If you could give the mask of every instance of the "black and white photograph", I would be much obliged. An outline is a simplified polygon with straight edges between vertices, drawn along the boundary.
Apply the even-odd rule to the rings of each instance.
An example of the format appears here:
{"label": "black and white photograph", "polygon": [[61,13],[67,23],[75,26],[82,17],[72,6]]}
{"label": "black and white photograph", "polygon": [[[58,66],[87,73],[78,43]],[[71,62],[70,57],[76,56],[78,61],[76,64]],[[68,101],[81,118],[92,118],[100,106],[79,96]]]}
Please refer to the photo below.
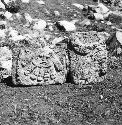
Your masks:
{"label": "black and white photograph", "polygon": [[0,125],[122,125],[122,0],[0,0]]}

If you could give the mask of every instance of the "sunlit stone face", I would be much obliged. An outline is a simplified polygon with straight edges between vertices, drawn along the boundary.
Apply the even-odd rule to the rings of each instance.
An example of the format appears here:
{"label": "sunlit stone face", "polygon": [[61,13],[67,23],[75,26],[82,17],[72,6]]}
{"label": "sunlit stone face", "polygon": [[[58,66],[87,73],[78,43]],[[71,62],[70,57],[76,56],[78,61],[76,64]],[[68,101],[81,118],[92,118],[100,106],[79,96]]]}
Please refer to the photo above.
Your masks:
{"label": "sunlit stone face", "polygon": [[34,49],[33,46],[30,49],[25,47],[21,48],[20,47],[20,52],[18,56],[18,59],[16,60],[12,60],[15,62],[17,61],[17,72],[13,72],[13,76],[14,74],[18,74],[19,77],[16,79],[15,77],[15,84],[18,84],[17,81],[19,81],[19,84],[27,85],[40,85],[44,84],[46,85],[50,84],[61,83],[61,84],[65,82],[66,80],[67,69],[66,66],[68,62],[67,61],[67,54],[65,48],[66,50],[66,44],[62,43],[61,43],[57,46],[53,46],[53,48],[51,48],[48,46],[47,45],[42,48]]}

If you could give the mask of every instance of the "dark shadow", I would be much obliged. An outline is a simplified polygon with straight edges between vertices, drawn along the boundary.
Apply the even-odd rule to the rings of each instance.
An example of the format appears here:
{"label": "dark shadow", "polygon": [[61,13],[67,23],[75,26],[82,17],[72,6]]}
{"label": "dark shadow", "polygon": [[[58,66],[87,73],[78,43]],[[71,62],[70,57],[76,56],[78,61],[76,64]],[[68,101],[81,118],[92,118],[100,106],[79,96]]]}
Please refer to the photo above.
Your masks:
{"label": "dark shadow", "polygon": [[[71,64],[69,64],[69,69],[66,79],[66,83],[76,84],[74,82],[74,81],[71,70]],[[72,46],[70,41],[72,40],[70,38],[68,44],[67,42],[68,46],[67,44],[68,48],[67,52],[69,61],[70,63],[71,61],[70,51],[68,51],[73,49],[73,46]],[[74,49],[74,51],[75,51],[75,50]]]}
{"label": "dark shadow", "polygon": [[2,0],[0,1],[4,4],[6,11],[7,11],[14,14],[14,13],[18,13],[20,9],[20,6],[15,3],[14,1],[10,2],[7,4],[6,4],[4,0]]}
{"label": "dark shadow", "polygon": [[71,42],[68,44],[68,46],[69,50],[73,51],[75,54],[83,56],[85,56],[89,53],[81,52],[77,51],[74,47]]}
{"label": "dark shadow", "polygon": [[15,87],[31,87],[33,85],[26,85],[18,84],[16,85],[13,83],[12,76],[10,76],[8,77],[3,79],[0,81],[6,85],[6,86],[14,88]]}
{"label": "dark shadow", "polygon": [[66,78],[66,83],[70,83],[75,84],[73,79],[71,71],[69,71]]}
{"label": "dark shadow", "polygon": [[59,31],[65,32],[67,30],[63,27],[65,26],[61,26],[58,21],[57,23],[56,21],[55,25]]}
{"label": "dark shadow", "polygon": [[1,82],[6,84],[7,86],[11,86],[11,88],[13,83],[12,82],[12,77],[10,75],[9,77],[2,79]]}
{"label": "dark shadow", "polygon": [[10,76],[6,78],[1,80],[1,83],[3,83],[7,86],[9,87],[16,88],[23,87],[21,88],[28,87],[41,86],[46,86],[44,87],[48,86],[52,85],[50,86],[55,85],[61,85],[61,83],[58,83],[58,82],[54,84],[50,84],[48,85],[44,84],[40,85],[26,85],[18,84],[16,85],[14,84],[11,76]]}

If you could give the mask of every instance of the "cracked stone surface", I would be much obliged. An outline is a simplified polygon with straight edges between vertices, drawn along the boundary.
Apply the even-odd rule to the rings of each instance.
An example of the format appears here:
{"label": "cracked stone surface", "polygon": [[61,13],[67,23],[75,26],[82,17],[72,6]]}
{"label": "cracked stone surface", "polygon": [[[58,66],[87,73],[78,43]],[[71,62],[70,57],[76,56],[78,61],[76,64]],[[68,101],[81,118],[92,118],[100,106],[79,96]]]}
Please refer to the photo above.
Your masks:
{"label": "cracked stone surface", "polygon": [[106,48],[105,39],[99,37],[97,33],[98,32],[77,32],[72,35],[72,39],[70,45],[70,59],[71,61],[70,66],[71,72],[73,76],[74,81],[76,84],[79,83],[84,84],[92,82],[99,82],[106,78],[105,77],[107,70],[107,52]]}

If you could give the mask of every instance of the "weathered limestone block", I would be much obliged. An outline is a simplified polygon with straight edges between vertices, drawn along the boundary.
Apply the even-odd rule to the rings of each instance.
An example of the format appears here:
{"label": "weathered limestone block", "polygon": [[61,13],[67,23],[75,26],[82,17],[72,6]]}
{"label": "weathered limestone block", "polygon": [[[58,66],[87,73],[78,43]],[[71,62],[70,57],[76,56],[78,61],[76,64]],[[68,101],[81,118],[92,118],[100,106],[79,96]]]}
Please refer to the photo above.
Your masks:
{"label": "weathered limestone block", "polygon": [[[60,83],[61,84],[65,82],[66,80],[67,73],[68,69],[68,61],[67,50],[67,46],[65,42],[64,41],[66,40],[64,40],[52,47],[48,45],[47,45],[43,47],[39,47],[35,46],[36,47],[31,46],[31,47],[29,46],[15,47],[15,50],[13,48],[13,64],[12,71],[13,83],[16,85],[44,85]],[[17,50],[19,50],[20,51],[15,51]]]}
{"label": "weathered limestone block", "polygon": [[104,33],[100,33],[102,34],[95,32],[92,31],[88,32],[77,32],[72,34],[71,37],[72,38],[69,44],[70,62],[70,66],[71,74],[73,78],[73,82],[77,84],[86,84],[92,82],[99,82],[103,80],[106,76],[107,68],[107,53],[105,41]]}

